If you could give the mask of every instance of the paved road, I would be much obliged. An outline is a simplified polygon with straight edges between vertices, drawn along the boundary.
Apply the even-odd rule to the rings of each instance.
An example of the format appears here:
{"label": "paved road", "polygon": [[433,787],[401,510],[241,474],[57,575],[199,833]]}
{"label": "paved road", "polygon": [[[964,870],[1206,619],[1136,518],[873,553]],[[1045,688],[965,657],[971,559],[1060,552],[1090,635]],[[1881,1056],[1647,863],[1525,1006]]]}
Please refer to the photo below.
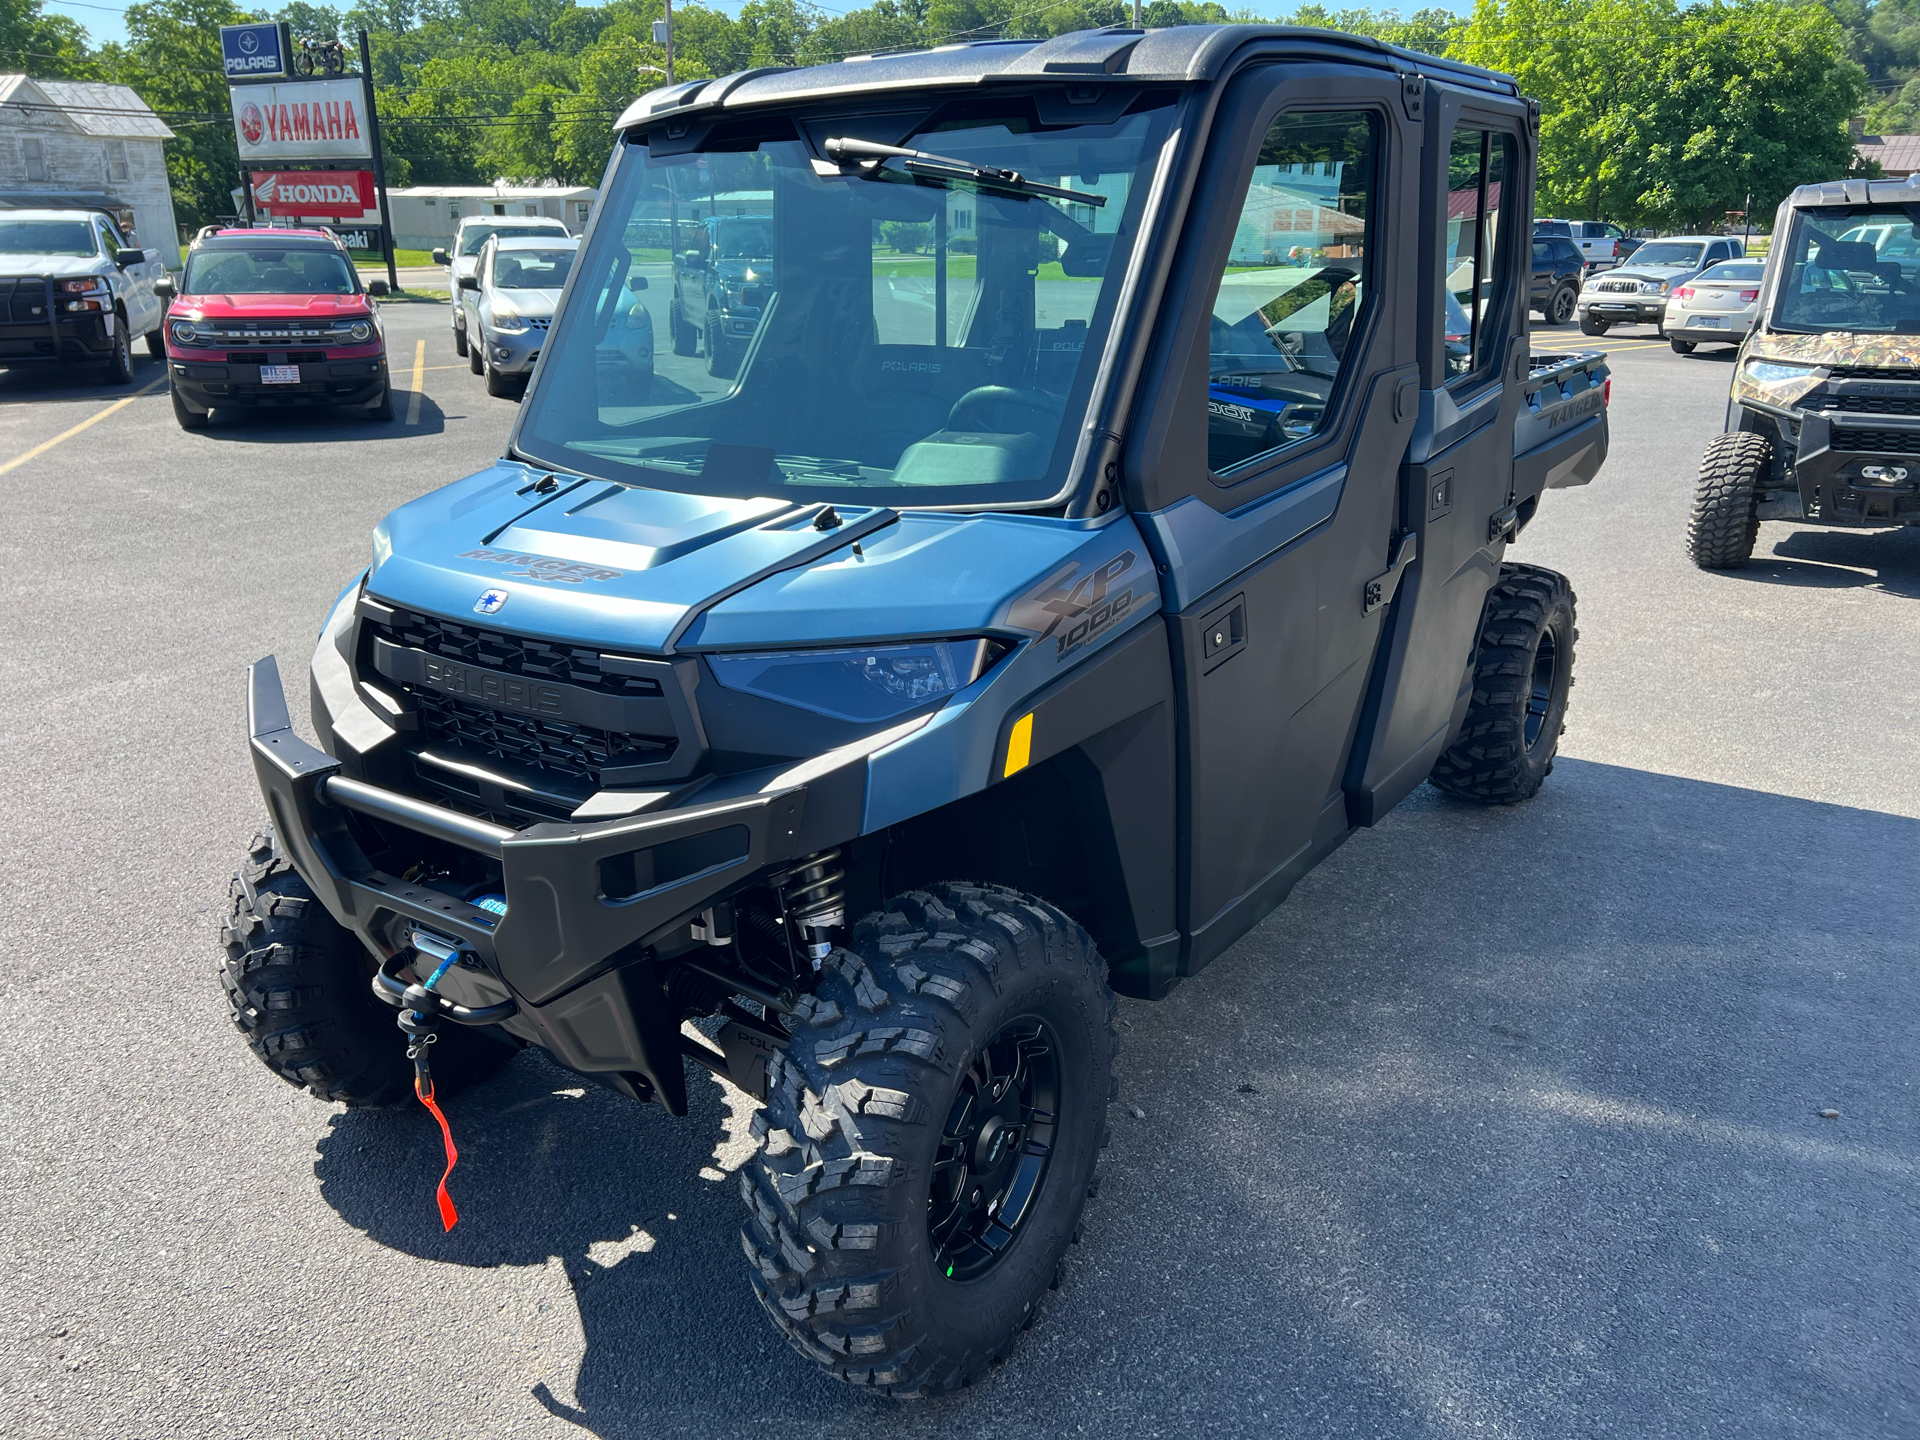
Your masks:
{"label": "paved road", "polygon": [[[1916,735],[1920,534],[1847,535],[1767,525],[1756,565],[1734,576],[1693,572],[1680,549],[1691,468],[1722,407],[1727,363],[1616,334],[1615,455],[1593,487],[1551,497],[1516,553],[1568,571],[1581,595],[1580,677],[1561,763],[1538,801],[1510,811],[1464,808],[1424,791],[1317,871],[1272,920],[1162,1005],[1124,1004],[1123,1093],[1103,1188],[1064,1288],[1005,1368],[960,1398],[898,1409],[828,1384],[786,1351],[751,1301],[733,1231],[746,1104],[702,1078],[687,1122],[586,1089],[532,1055],[450,1108],[462,1147],[459,1230],[440,1236],[430,1202],[440,1142],[424,1113],[346,1114],[272,1081],[229,1030],[212,959],[226,879],[260,812],[239,736],[242,665],[271,650],[296,663],[383,511],[498,454],[511,416],[452,355],[439,309],[394,307],[397,371],[425,339],[422,402],[388,427],[313,415],[179,432],[158,389],[1,475],[8,676],[0,707],[8,840],[0,865],[0,1432],[10,1436],[576,1437],[1055,1434],[1334,1437],[1910,1437],[1920,1432],[1916,1056],[1920,735]],[[113,404],[97,386],[0,375],[0,468]]]}

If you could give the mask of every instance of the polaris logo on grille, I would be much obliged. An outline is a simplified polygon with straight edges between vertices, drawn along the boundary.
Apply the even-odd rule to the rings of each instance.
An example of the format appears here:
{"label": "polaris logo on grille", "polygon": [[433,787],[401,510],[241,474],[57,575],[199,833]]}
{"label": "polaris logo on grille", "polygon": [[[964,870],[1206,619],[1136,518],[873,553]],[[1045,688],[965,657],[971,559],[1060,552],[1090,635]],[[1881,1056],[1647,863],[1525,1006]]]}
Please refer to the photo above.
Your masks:
{"label": "polaris logo on grille", "polygon": [[420,671],[422,682],[428,687],[450,695],[475,701],[494,708],[508,709],[536,715],[560,716],[563,710],[563,698],[559,691],[551,687],[525,681],[512,676],[475,669],[433,658],[426,658]]}

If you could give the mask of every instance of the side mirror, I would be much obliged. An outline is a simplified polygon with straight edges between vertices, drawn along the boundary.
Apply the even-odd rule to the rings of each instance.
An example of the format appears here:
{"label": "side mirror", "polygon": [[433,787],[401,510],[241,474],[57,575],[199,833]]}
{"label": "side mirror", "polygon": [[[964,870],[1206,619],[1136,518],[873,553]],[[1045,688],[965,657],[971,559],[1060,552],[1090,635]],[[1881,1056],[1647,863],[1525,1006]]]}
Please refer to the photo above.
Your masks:
{"label": "side mirror", "polygon": [[1099,234],[1090,233],[1070,239],[1060,257],[1063,274],[1076,278],[1094,278],[1104,274],[1111,254],[1114,237],[1113,233]]}
{"label": "side mirror", "polygon": [[626,288],[631,292],[637,294],[645,291],[650,287],[647,277],[639,275],[630,275],[626,281]]}
{"label": "side mirror", "polygon": [[123,271],[133,266],[144,263],[146,259],[146,251],[139,249],[120,249],[115,252],[113,263]]}
{"label": "side mirror", "polygon": [[390,287],[386,280],[375,279],[367,282],[366,289],[368,295],[375,298],[384,298],[390,294]]}
{"label": "side mirror", "polygon": [[153,282],[152,293],[158,298],[169,301],[175,297],[177,292],[174,280],[169,276],[164,276]]}
{"label": "side mirror", "polygon": [[704,258],[701,252],[697,250],[689,250],[684,252],[681,258],[685,268],[696,271],[704,268]]}
{"label": "side mirror", "polygon": [[434,248],[431,253],[432,264],[446,266],[452,264],[447,251],[444,248]]}
{"label": "side mirror", "polygon": [[480,281],[477,275],[468,275],[459,277],[457,284],[459,289],[478,292],[481,287]]}

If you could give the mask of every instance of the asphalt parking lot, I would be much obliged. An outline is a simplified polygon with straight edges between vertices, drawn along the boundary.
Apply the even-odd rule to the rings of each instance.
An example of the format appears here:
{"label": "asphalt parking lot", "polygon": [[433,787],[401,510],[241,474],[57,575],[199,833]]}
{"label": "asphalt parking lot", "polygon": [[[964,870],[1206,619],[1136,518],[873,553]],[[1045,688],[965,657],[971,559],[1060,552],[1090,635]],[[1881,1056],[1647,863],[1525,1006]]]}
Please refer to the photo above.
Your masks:
{"label": "asphalt parking lot", "polygon": [[1423,791],[1309,877],[1277,915],[1161,1005],[1122,1002],[1121,1093],[1103,1187],[1061,1290],[1005,1367],[957,1398],[904,1407],[842,1390],[787,1351],[752,1300],[735,1231],[750,1103],[702,1073],[687,1121],[615,1099],[529,1054],[448,1108],[461,1146],[459,1229],[442,1236],[432,1204],[441,1141],[425,1111],[344,1112],[273,1080],[230,1029],[214,965],[227,879],[262,817],[242,737],[244,665],[271,651],[297,673],[328,603],[366,562],[371,525],[391,507],[499,455],[514,413],[452,354],[443,305],[389,307],[397,418],[389,425],[304,413],[177,429],[154,361],[121,393],[69,375],[0,374],[8,683],[0,694],[8,840],[0,861],[0,1434],[24,1437],[661,1437],[697,1434],[1405,1437],[1911,1437],[1920,1433],[1920,938],[1920,533],[1842,533],[1768,523],[1747,571],[1698,573],[1681,545],[1694,466],[1725,405],[1727,357],[1678,357],[1644,330],[1542,333],[1536,350],[1603,347],[1614,355],[1613,456],[1594,485],[1550,495],[1513,556],[1565,570],[1580,596],[1578,679],[1558,769],[1532,804],[1481,811]]}

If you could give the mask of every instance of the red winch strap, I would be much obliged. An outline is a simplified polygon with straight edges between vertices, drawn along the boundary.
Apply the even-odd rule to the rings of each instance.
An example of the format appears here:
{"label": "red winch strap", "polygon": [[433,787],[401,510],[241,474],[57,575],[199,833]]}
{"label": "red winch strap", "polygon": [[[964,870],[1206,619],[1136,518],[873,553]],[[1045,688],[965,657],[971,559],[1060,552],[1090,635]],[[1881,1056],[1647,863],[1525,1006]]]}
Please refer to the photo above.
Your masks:
{"label": "red winch strap", "polygon": [[430,1081],[423,1087],[416,1077],[416,1094],[438,1122],[444,1141],[447,1163],[436,1192],[438,1206],[445,1230],[450,1231],[458,1221],[458,1214],[448,1192],[446,1182],[458,1160],[458,1152],[453,1140],[447,1119],[435,1102],[433,1088]]}

